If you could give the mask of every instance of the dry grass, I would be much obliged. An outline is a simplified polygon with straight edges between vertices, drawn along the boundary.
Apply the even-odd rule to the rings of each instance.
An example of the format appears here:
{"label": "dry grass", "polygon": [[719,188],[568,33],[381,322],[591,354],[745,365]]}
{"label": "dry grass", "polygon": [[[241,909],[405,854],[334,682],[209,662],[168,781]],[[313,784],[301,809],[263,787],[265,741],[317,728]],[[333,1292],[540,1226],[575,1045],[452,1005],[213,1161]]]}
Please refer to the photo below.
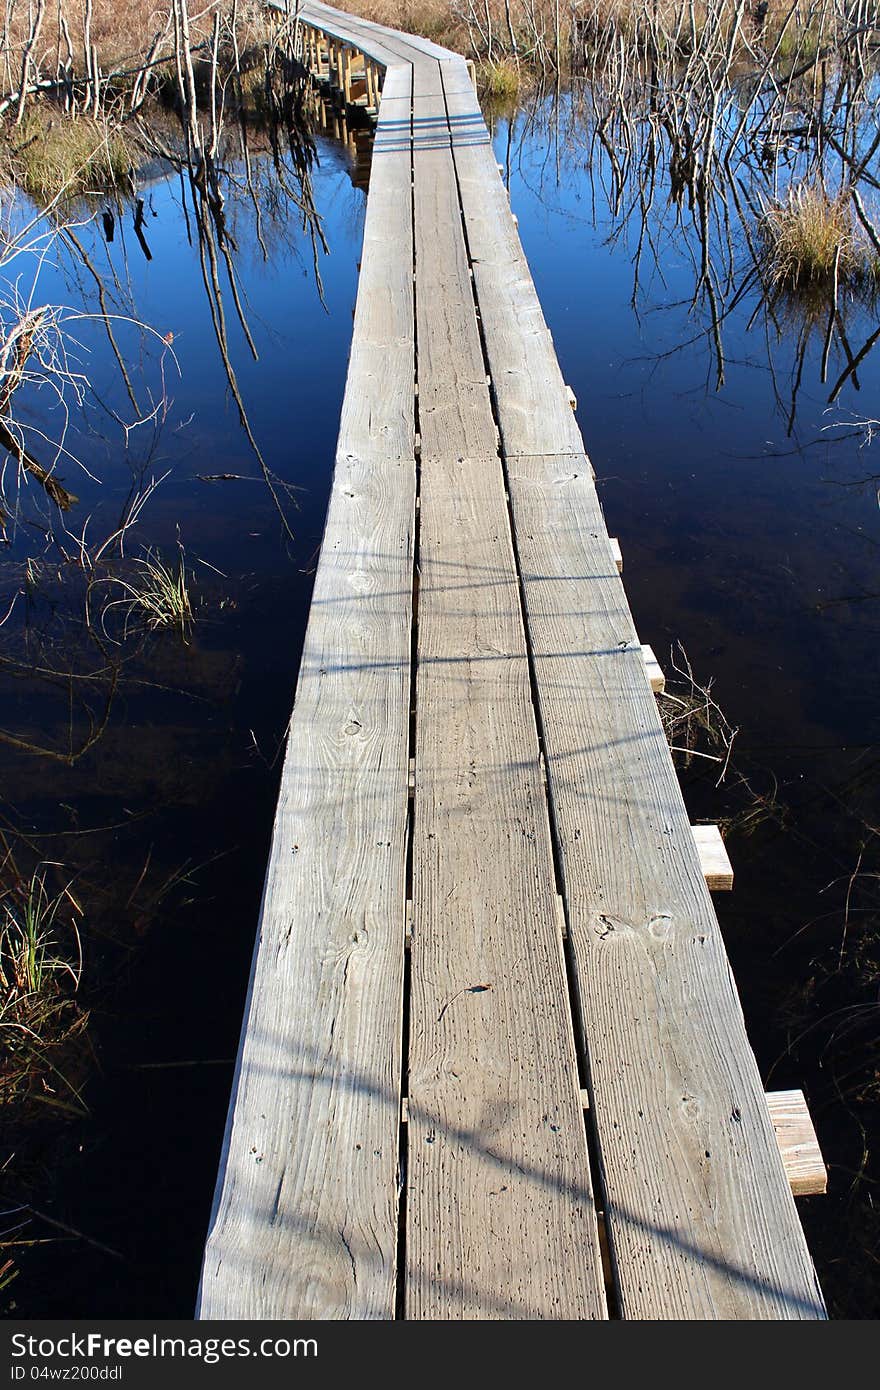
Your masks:
{"label": "dry grass", "polygon": [[80,1051],[88,1016],[78,1007],[75,997],[82,969],[79,936],[71,909],[73,899],[64,891],[53,897],[47,889],[45,872],[37,869],[27,882],[16,881],[6,889],[0,901],[0,1106],[48,1107],[77,1115],[85,1110],[75,1078],[76,1065],[69,1065],[72,1053]]}
{"label": "dry grass", "polygon": [[771,282],[779,287],[863,283],[877,276],[877,257],[858,224],[848,189],[832,195],[816,180],[791,187],[782,198],[765,206],[761,229],[768,259]]}
{"label": "dry grass", "polygon": [[478,72],[478,84],[488,97],[500,102],[512,101],[519,91],[521,80],[520,68],[511,59],[503,57],[491,63],[487,62],[481,63]]}
{"label": "dry grass", "polygon": [[[97,48],[102,70],[133,66],[149,48],[155,37],[165,29],[170,7],[166,0],[159,4],[143,3],[139,0],[92,0],[91,43]],[[42,70],[53,69],[58,55],[66,51],[59,30],[57,4],[49,4],[34,57]],[[85,0],[63,0],[63,11],[72,40],[77,70],[82,71],[82,39],[86,5]],[[28,28],[30,7],[27,0],[12,0],[12,18],[10,33],[13,50],[18,53]],[[194,37],[198,40],[210,32],[210,16],[216,8],[227,9],[226,0],[213,4],[206,0],[205,4],[191,5]],[[258,11],[259,6],[253,1],[239,6],[242,13]]]}
{"label": "dry grass", "polygon": [[720,59],[732,37],[735,53],[753,62],[758,54],[776,49],[778,61],[789,66],[810,60],[835,31],[848,31],[852,24],[830,2],[823,7],[819,0],[803,0],[793,12],[791,0],[770,0],[764,19],[756,18],[758,4],[743,6],[742,0],[653,0],[649,7],[640,0],[582,0],[557,6],[556,0],[402,0],[345,0],[345,9],[379,23],[416,33],[485,63],[486,86],[489,90],[493,68],[511,57],[527,65],[569,67],[570,57],[623,40],[625,47],[650,49],[665,57],[689,55],[698,49],[711,63]]}
{"label": "dry grass", "polygon": [[28,107],[22,126],[11,128],[9,133],[11,162],[19,185],[37,201],[48,202],[59,196],[71,197],[88,192],[126,187],[130,178],[133,162],[128,145],[122,133],[83,116],[71,119],[40,105]]}
{"label": "dry grass", "polygon": [[[168,2],[143,5],[134,0],[92,0],[91,24],[85,31],[86,0],[50,0],[30,54],[29,84],[66,80],[69,74],[79,84],[93,72],[92,52],[97,53],[97,66],[104,84],[101,99],[131,90],[141,79],[147,62],[155,80],[160,80],[174,58],[172,8]],[[22,64],[34,11],[33,0],[6,0],[6,19],[0,11],[0,97],[15,104],[22,71]],[[244,55],[252,47],[260,47],[273,29],[261,0],[236,0],[235,10],[238,51]],[[215,16],[221,17],[223,33],[228,36],[234,0],[207,0],[203,6],[188,1],[192,49],[207,52]]]}

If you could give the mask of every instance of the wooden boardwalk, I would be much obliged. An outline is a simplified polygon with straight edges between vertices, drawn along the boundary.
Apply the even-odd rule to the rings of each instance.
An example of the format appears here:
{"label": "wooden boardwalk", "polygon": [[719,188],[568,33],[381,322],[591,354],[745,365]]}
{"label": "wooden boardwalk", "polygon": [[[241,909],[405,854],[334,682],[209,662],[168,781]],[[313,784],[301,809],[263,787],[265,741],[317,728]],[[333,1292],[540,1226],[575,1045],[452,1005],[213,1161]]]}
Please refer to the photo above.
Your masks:
{"label": "wooden boardwalk", "polygon": [[695,843],[573,412],[464,60],[434,45],[309,2],[302,9],[305,60],[353,99],[379,104],[354,331],[329,511],[296,694],[236,1072],[198,1303],[201,1318],[817,1318],[825,1314]]}

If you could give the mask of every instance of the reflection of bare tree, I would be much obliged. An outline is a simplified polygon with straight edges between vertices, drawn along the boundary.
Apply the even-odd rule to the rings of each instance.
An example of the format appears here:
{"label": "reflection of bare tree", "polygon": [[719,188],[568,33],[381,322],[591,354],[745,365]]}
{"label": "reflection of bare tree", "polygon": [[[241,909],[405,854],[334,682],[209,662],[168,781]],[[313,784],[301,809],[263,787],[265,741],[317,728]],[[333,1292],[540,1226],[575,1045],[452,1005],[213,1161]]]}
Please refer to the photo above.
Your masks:
{"label": "reflection of bare tree", "polygon": [[[618,13],[596,2],[585,8],[579,30],[584,43],[584,79],[561,105],[541,97],[522,122],[523,141],[541,126],[549,159],[538,177],[544,194],[551,146],[557,149],[556,181],[566,181],[568,159],[586,164],[593,188],[593,217],[611,216],[610,242],[630,245],[633,265],[632,305],[637,311],[655,283],[664,283],[664,263],[673,247],[675,261],[689,257],[693,286],[688,308],[696,337],[707,342],[716,390],[725,380],[724,321],[744,305],[752,306],[747,328],[763,327],[780,408],[791,432],[807,363],[816,357],[820,380],[833,382],[828,401],[835,402],[846,382],[858,386],[858,371],[880,334],[870,331],[862,343],[852,341],[852,324],[862,319],[872,288],[866,280],[862,302],[835,282],[806,294],[773,282],[762,228],[767,208],[789,187],[812,180],[847,197],[866,244],[880,254],[880,239],[859,189],[878,187],[880,85],[872,67],[876,35],[871,16],[857,9],[849,20],[828,0],[795,0],[770,32],[747,17],[744,6],[707,5],[697,25],[693,6],[654,6],[632,11],[632,27],[624,34]],[[777,383],[772,345],[783,340],[795,344],[789,385]]]}
{"label": "reflection of bare tree", "polygon": [[[36,217],[19,226],[10,218],[3,231],[0,259],[4,286],[0,296],[0,448],[14,465],[0,468],[0,520],[5,540],[8,526],[33,525],[39,512],[22,483],[35,478],[46,498],[63,513],[73,509],[78,499],[60,478],[59,468],[73,466],[88,472],[70,435],[71,421],[94,393],[79,359],[79,332],[89,323],[100,326],[109,339],[134,412],[126,422],[117,416],[116,422],[127,433],[161,414],[160,403],[152,403],[148,410],[140,410],[113,330],[124,321],[158,344],[165,355],[168,348],[151,329],[137,323],[133,311],[110,303],[105,284],[80,240],[73,221],[62,219],[56,212],[48,218]],[[41,301],[43,268],[67,249],[73,249],[78,263],[87,268],[98,287],[99,313],[88,312],[89,297],[82,295],[80,309]],[[51,514],[40,521],[40,528],[52,532],[54,524]]]}
{"label": "reflection of bare tree", "polygon": [[[8,227],[0,256],[8,277],[0,358],[0,443],[17,467],[0,475],[5,503],[3,521],[38,539],[25,562],[5,565],[0,600],[0,666],[12,677],[64,693],[68,709],[67,735],[50,742],[36,730],[0,731],[0,743],[72,765],[91,749],[104,732],[121,679],[141,659],[142,633],[115,634],[113,609],[127,609],[118,594],[130,594],[138,560],[124,549],[155,486],[151,471],[168,406],[164,366],[171,342],[138,322],[125,245],[126,210],[120,197],[102,209],[105,236],[121,245],[122,266],[113,257],[100,264],[85,223],[94,219],[94,210],[82,209],[79,224],[55,202],[47,214]],[[230,342],[230,316],[256,359],[237,267],[240,246],[257,243],[268,260],[271,238],[292,238],[297,224],[309,237],[319,293],[318,256],[326,247],[310,180],[316,151],[309,127],[309,90],[295,61],[293,28],[283,25],[244,62],[236,24],[238,5],[214,16],[208,77],[194,68],[187,2],[174,0],[180,122],[140,122],[141,139],[179,172],[190,241],[196,249],[216,342],[243,429],[289,536],[285,505],[294,490],[272,472],[253,433],[234,366]],[[78,465],[76,416],[95,406],[123,438],[133,486],[115,529],[106,537],[87,542],[88,522],[56,524],[57,513],[24,512],[21,487],[12,496],[10,484],[23,473],[36,480],[53,506],[69,514],[78,500],[56,475],[60,464]],[[69,351],[71,327],[88,322],[105,333],[129,410],[100,397]],[[62,266],[79,309],[61,309],[37,303],[41,268],[48,259]],[[62,410],[61,434],[50,437],[39,395],[47,391]],[[133,225],[144,254],[143,199],[135,199]],[[141,371],[135,379],[129,334],[139,335]],[[155,347],[158,394],[146,368]],[[89,424],[91,441],[105,428]],[[254,92],[259,93],[259,122],[255,121]],[[136,433],[141,447],[129,449]],[[118,453],[108,432],[107,447]]]}
{"label": "reflection of bare tree", "polygon": [[[142,137],[167,160],[178,166],[186,178],[195,228],[200,268],[218,348],[241,425],[289,537],[293,539],[281,494],[290,492],[268,465],[252,429],[231,356],[226,295],[254,360],[258,355],[245,312],[234,260],[238,247],[230,222],[228,199],[244,194],[253,208],[257,241],[267,256],[264,228],[265,183],[261,184],[262,162],[253,160],[243,89],[245,77],[237,34],[237,6],[226,19],[214,13],[208,90],[201,100],[193,66],[187,0],[174,0],[173,10],[178,97],[184,138],[184,150],[178,152],[148,127],[141,126]],[[327,249],[313,196],[310,171],[316,154],[305,111],[306,77],[295,61],[295,20],[288,14],[263,49],[262,97],[271,161],[268,172],[276,187],[272,198],[276,211],[296,209],[311,241],[316,279],[320,291],[318,248]],[[222,159],[229,141],[223,123],[231,92],[233,97],[243,177],[232,176]],[[228,50],[226,64],[220,65],[221,44]],[[255,73],[250,68],[246,78],[252,87]]]}

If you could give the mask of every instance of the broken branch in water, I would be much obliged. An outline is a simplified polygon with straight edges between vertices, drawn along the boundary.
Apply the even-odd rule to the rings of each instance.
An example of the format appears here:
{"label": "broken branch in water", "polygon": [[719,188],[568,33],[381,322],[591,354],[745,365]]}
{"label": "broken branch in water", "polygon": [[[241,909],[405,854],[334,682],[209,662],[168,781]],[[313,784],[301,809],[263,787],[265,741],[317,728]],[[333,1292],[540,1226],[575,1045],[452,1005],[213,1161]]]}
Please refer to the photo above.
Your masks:
{"label": "broken branch in water", "polygon": [[69,510],[79,500],[63,486],[26,448],[22,439],[16,435],[8,418],[9,406],[24,376],[26,366],[32,352],[35,336],[45,321],[48,311],[43,307],[24,315],[7,336],[2,355],[0,394],[0,446],[16,459],[19,465],[38,480],[51,500],[63,511]]}

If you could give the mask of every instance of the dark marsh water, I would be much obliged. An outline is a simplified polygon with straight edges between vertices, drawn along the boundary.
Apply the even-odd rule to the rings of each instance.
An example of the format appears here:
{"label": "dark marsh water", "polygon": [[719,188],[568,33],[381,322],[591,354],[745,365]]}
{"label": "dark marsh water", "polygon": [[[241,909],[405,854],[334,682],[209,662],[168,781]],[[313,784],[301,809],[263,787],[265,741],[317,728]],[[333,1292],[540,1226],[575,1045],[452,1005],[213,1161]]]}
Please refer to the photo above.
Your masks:
{"label": "dark marsh water", "polygon": [[[85,736],[110,707],[102,735],[73,767],[1,745],[3,822],[72,877],[86,925],[85,977],[95,1055],[83,1078],[88,1115],[51,1130],[35,1147],[28,1201],[83,1235],[20,1252],[5,1306],[19,1316],[186,1316],[193,1309],[259,904],[283,746],[327,498],[352,320],[365,198],[350,147],[320,136],[313,191],[330,251],[319,255],[324,303],[314,282],[311,240],[290,206],[232,199],[236,273],[259,360],[254,362],[226,297],[231,356],[252,432],[278,484],[294,539],[287,538],[240,423],[216,341],[180,179],[168,171],[143,188],[148,261],[125,214],[109,246],[93,221],[76,233],[113,291],[116,309],[154,327],[159,339],[120,319],[115,329],[138,399],[160,401],[162,424],[133,430],[127,451],[116,419],[132,415],[102,324],[88,320],[77,329],[95,393],[71,418],[69,446],[99,482],[67,460],[60,471],[81,500],[67,526],[96,540],[113,531],[126,500],[158,479],[129,542],[174,556],[181,540],[197,613],[190,642],[154,633],[131,656],[113,693],[45,674],[47,650],[59,669],[103,670],[78,625],[79,581],[29,523],[13,529],[0,561],[2,612],[16,590],[22,594],[0,636],[0,729],[61,749]],[[878,801],[879,455],[855,420],[878,415],[880,352],[867,351],[829,404],[837,380],[879,327],[873,305],[841,297],[842,331],[826,350],[826,318],[781,302],[769,309],[740,230],[711,233],[721,312],[700,289],[699,215],[661,179],[651,204],[616,196],[612,153],[591,142],[574,100],[563,96],[493,123],[527,255],[597,474],[610,529],[624,548],[624,578],[640,634],[668,671],[679,644],[737,732],[733,775],[717,788],[718,765],[697,759],[681,773],[693,818],[727,819],[737,887],[717,908],[767,1089],[805,1088],[830,1170],[830,1195],[799,1204],[832,1313],[855,1318],[876,1314],[876,1053],[880,935],[876,896]],[[41,269],[39,299],[96,312],[94,280],[59,246]],[[37,396],[26,407],[49,433],[57,415]],[[33,584],[23,578],[28,555],[42,566]],[[29,1235],[60,1234],[34,1219]]]}

